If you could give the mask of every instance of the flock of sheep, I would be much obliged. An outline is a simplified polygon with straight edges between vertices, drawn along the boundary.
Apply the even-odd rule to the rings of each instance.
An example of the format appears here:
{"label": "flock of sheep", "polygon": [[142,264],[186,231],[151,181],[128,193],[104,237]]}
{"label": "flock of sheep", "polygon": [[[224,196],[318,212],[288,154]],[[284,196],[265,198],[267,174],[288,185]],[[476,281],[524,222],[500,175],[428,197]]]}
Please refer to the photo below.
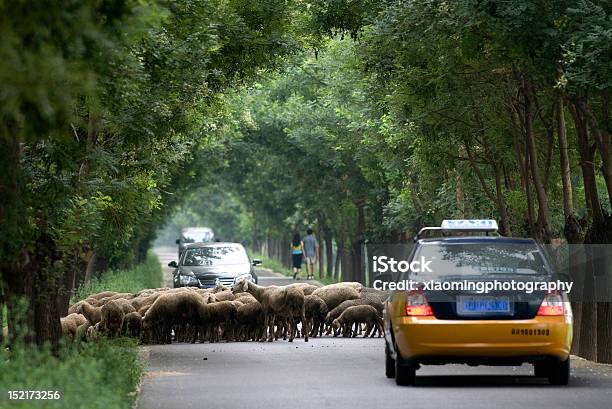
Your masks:
{"label": "flock of sheep", "polygon": [[219,285],[211,289],[201,289],[192,287],[147,289],[134,294],[106,291],[92,295],[70,306],[69,315],[61,319],[62,330],[66,336],[73,340],[95,341],[102,335],[109,337],[122,336],[136,337],[144,343],[198,342],[239,341],[272,341],[281,337],[292,342],[295,337],[303,337],[307,343],[309,337],[329,335],[349,337],[382,335],[383,328],[382,317],[383,302],[390,294],[369,288],[355,282],[345,282],[320,287],[307,283],[296,283],[285,286],[260,286],[248,281],[243,281],[230,288]]}

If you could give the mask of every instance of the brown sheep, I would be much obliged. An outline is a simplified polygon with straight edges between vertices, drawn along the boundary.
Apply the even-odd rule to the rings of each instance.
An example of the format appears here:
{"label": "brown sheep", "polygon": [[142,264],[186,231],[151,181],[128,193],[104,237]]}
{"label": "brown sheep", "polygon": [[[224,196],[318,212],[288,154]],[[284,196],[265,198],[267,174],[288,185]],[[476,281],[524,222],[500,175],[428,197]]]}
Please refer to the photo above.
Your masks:
{"label": "brown sheep", "polygon": [[171,343],[171,333],[173,325],[187,325],[196,326],[200,323],[199,314],[200,307],[204,304],[200,295],[196,292],[191,291],[173,292],[168,292],[158,297],[145,314],[142,323],[143,337],[146,341],[150,341],[162,343]]}
{"label": "brown sheep", "polygon": [[264,312],[264,329],[261,340],[263,341],[267,335],[269,343],[274,340],[275,332],[274,323],[277,315],[282,316],[285,311],[285,307],[286,289],[282,287],[273,286],[263,287],[245,280],[233,287],[232,292],[235,294],[243,292],[248,292],[256,298],[262,305]]}
{"label": "brown sheep", "polygon": [[200,327],[201,329],[206,326],[208,327],[208,338],[210,342],[218,342],[221,330],[224,330],[224,335],[228,341],[234,340],[234,329],[236,321],[237,305],[231,301],[220,301],[218,302],[205,304],[200,309]]}
{"label": "brown sheep", "polygon": [[144,316],[148,310],[149,310],[152,305],[151,303],[151,305],[147,305],[141,308],[137,311],[140,315],[144,317]]}
{"label": "brown sheep", "polygon": [[130,302],[132,305],[137,311],[143,308],[143,307],[152,305],[155,300],[164,293],[162,292],[154,292],[153,294],[147,295],[143,294],[130,300]]}
{"label": "brown sheep", "polygon": [[312,293],[312,295],[316,295],[325,301],[327,306],[330,311],[332,310],[344,301],[354,299],[360,298],[359,292],[350,286],[340,285],[333,284],[335,285],[330,285],[319,288]]}
{"label": "brown sheep", "polygon": [[99,323],[95,325],[93,325],[88,327],[86,333],[86,337],[85,337],[88,342],[94,342],[99,340],[101,333],[100,329],[100,325]]}
{"label": "brown sheep", "polygon": [[297,332],[297,321],[302,322],[302,331],[304,335],[305,342],[308,342],[308,335],[309,333],[308,324],[305,319],[304,294],[300,288],[287,288],[286,290],[284,314],[280,314],[288,320],[289,338],[289,342],[292,342]]}
{"label": "brown sheep", "polygon": [[106,333],[110,336],[116,336],[120,334],[125,314],[121,306],[115,300],[111,300],[104,304],[101,308],[101,314],[100,327],[102,331]]}
{"label": "brown sheep", "polygon": [[139,338],[142,326],[142,316],[137,312],[131,312],[125,315],[123,323],[122,332],[124,335],[132,337]]}
{"label": "brown sheep", "polygon": [[93,298],[99,300],[103,299],[104,298],[113,296],[119,293],[112,291],[104,291],[99,293],[90,295],[88,298]]}
{"label": "brown sheep", "polygon": [[119,293],[112,296],[108,297],[109,301],[112,300],[120,300],[118,299],[130,300],[135,297],[134,294],[130,293]]}
{"label": "brown sheep", "polygon": [[100,303],[98,299],[90,297],[89,297],[84,300],[85,301],[91,305],[95,307],[100,306]]}
{"label": "brown sheep", "polygon": [[215,287],[210,290],[213,293],[227,292],[231,291],[231,288],[226,286],[222,284],[217,284]]}
{"label": "brown sheep", "polygon": [[263,306],[256,300],[253,302],[245,303],[237,309],[236,318],[238,325],[238,332],[236,336],[237,340],[246,341],[251,340],[255,341],[261,338],[263,329],[264,319]]}
{"label": "brown sheep", "polygon": [[306,283],[294,283],[283,287],[288,288],[297,288],[301,289],[304,295],[310,295],[316,290],[321,287],[312,284]]}
{"label": "brown sheep", "polygon": [[87,301],[82,300],[70,305],[68,309],[68,314],[79,313],[80,313],[80,308],[82,304],[86,302]]}
{"label": "brown sheep", "polygon": [[85,322],[78,326],[76,336],[77,334],[77,340],[82,341],[87,341],[86,336],[88,329],[93,325],[87,320],[85,320]]}
{"label": "brown sheep", "polygon": [[244,304],[254,303],[258,303],[257,299],[256,299],[249,293],[238,293],[236,296],[235,300],[242,302]]}
{"label": "brown sheep", "polygon": [[60,318],[60,322],[64,336],[68,337],[72,341],[77,340],[78,330],[79,327],[87,323],[87,319],[83,315],[75,313],[72,313],[65,317]]}
{"label": "brown sheep", "polygon": [[132,305],[129,300],[127,300],[123,298],[117,298],[119,299],[112,300],[120,306],[125,314],[132,313],[130,312],[135,312],[136,310]]}
{"label": "brown sheep", "polygon": [[351,330],[353,324],[357,325],[361,323],[366,323],[366,329],[364,335],[365,338],[371,333],[372,338],[377,331],[380,338],[383,332],[383,324],[382,319],[376,309],[369,305],[359,305],[347,308],[339,317],[332,322],[332,326],[337,330],[342,329],[343,336],[356,336],[357,332]]}
{"label": "brown sheep", "polygon": [[359,292],[363,291],[364,288],[367,288],[364,285],[358,282],[342,282],[338,283],[329,285],[332,286],[345,286],[350,287],[354,289]]}
{"label": "brown sheep", "polygon": [[373,289],[375,288],[364,287],[361,292],[360,297],[365,298],[376,301],[382,304],[392,295],[393,291],[384,291]]}
{"label": "brown sheep", "polygon": [[307,295],[304,297],[305,319],[308,324],[308,328],[311,330],[310,335],[316,337],[318,333],[322,333],[323,326],[328,310],[327,306],[321,298],[315,295]]}
{"label": "brown sheep", "polygon": [[[331,323],[337,318],[348,308],[353,306],[362,305],[369,305],[377,309],[380,315],[382,315],[383,308],[383,304],[379,301],[377,297],[373,297],[366,295],[362,292],[362,297],[358,299],[350,300],[345,301],[329,312],[325,318],[325,323],[330,326],[331,331]],[[328,335],[330,332],[328,329]],[[336,337],[337,333],[334,334]]]}
{"label": "brown sheep", "polygon": [[233,295],[231,291],[223,291],[215,293],[214,294],[214,298],[218,301],[232,301],[236,298],[234,294]]}
{"label": "brown sheep", "polygon": [[97,324],[101,319],[101,308],[92,306],[88,302],[84,302],[78,306],[77,312],[85,316],[88,321],[93,325]]}

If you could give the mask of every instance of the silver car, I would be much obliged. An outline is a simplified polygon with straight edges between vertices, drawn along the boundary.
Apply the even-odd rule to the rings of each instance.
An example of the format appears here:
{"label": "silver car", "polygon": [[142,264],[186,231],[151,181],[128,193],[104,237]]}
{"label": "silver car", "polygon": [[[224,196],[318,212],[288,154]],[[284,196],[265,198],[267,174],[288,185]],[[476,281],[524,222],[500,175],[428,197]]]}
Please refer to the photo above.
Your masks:
{"label": "silver car", "polygon": [[231,287],[244,280],[251,281],[257,283],[258,279],[253,267],[262,263],[257,259],[251,260],[243,246],[237,243],[214,242],[216,243],[198,243],[186,245],[178,262],[172,261],[167,265],[176,269],[173,274],[174,287],[193,286],[203,288],[211,288],[219,284]]}

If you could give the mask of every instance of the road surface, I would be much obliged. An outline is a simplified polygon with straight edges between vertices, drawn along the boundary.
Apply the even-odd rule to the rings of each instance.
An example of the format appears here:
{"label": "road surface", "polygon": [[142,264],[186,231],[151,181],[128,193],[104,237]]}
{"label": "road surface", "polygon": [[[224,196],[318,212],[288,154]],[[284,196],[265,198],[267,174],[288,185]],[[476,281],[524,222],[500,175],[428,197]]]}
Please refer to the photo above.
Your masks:
{"label": "road surface", "polygon": [[[594,364],[578,359],[573,360],[573,372],[569,387],[550,386],[544,380],[531,377],[532,368],[529,364],[518,367],[472,367],[459,365],[427,366],[417,371],[417,385],[413,387],[397,387],[393,380],[384,377],[383,339],[370,339],[316,338],[307,343],[300,339],[292,342],[257,343],[180,344],[145,346],[142,351],[147,363],[147,371],[142,385],[138,403],[139,409],[244,408],[252,409],[301,408],[393,408],[404,407],[418,409],[549,409],[573,408],[580,409],[612,409],[612,366]],[[273,276],[261,277],[261,284],[283,283],[286,279]]]}

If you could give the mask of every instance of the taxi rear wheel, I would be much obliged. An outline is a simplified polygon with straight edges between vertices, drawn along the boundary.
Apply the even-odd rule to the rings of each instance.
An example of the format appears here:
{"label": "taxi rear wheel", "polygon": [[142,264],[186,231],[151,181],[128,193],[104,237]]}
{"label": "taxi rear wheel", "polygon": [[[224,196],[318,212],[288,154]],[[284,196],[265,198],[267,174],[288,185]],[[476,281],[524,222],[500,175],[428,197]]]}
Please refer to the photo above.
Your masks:
{"label": "taxi rear wheel", "polygon": [[395,360],[395,376],[396,384],[402,386],[411,386],[415,384],[416,378],[416,366],[412,365],[403,365],[402,366],[398,355],[398,359]]}
{"label": "taxi rear wheel", "polygon": [[394,378],[395,376],[395,361],[391,356],[388,345],[385,345],[385,374],[387,378]]}
{"label": "taxi rear wheel", "polygon": [[564,361],[551,363],[548,369],[549,370],[548,375],[549,382],[553,385],[567,385],[569,381],[570,373],[570,359],[569,357]]}
{"label": "taxi rear wheel", "polygon": [[540,377],[545,378],[543,377],[548,377],[549,371],[548,366],[546,362],[536,362],[538,363],[534,363],[534,376],[536,377]]}

